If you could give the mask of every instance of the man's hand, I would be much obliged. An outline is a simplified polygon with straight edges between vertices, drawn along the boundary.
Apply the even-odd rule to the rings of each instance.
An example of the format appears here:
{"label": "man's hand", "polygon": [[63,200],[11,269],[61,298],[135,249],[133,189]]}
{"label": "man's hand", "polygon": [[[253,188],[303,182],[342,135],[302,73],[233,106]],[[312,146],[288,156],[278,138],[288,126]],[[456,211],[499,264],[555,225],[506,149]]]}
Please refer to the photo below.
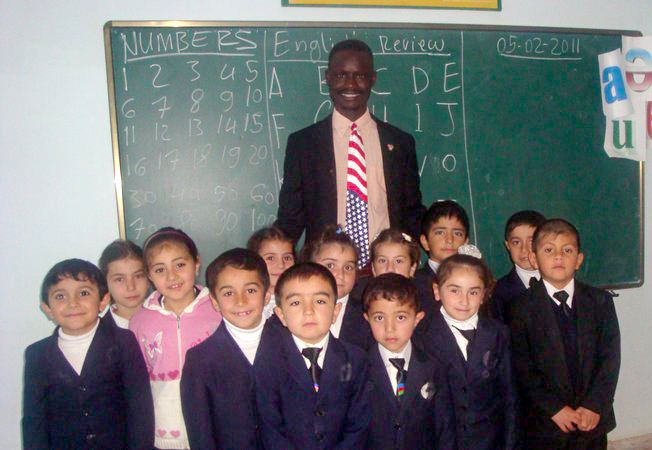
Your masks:
{"label": "man's hand", "polygon": [[580,431],[591,431],[596,428],[600,420],[600,415],[586,408],[582,407],[578,407],[576,411],[580,416],[580,422],[577,424]]}
{"label": "man's hand", "polygon": [[569,406],[564,406],[561,410],[556,413],[551,419],[559,427],[562,432],[566,433],[576,430],[575,424],[579,424],[581,420],[581,416],[579,412],[573,409]]}

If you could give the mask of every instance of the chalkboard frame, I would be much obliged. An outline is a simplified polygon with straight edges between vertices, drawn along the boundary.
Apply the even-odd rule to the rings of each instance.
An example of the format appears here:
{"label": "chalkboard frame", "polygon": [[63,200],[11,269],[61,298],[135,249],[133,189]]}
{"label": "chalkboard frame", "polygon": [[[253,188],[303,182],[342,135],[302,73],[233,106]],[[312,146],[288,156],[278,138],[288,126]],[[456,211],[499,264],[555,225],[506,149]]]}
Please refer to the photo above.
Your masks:
{"label": "chalkboard frame", "polygon": [[[119,234],[122,239],[126,239],[125,206],[122,186],[123,184],[117,121],[118,116],[113,68],[113,58],[110,33],[113,28],[135,27],[152,28],[158,27],[175,28],[184,27],[188,28],[209,27],[306,28],[347,28],[352,30],[377,28],[396,29],[408,28],[419,29],[504,32],[558,33],[641,36],[641,31],[631,30],[597,29],[553,27],[510,26],[500,25],[399,23],[365,22],[319,22],[301,21],[295,22],[273,21],[206,21],[172,20],[151,20],[149,21],[107,21],[103,28],[108,90],[115,187],[119,229]],[[620,289],[641,287],[644,281],[644,162],[639,162],[638,179],[640,220],[639,221],[639,279],[629,282],[599,285],[605,289]]]}

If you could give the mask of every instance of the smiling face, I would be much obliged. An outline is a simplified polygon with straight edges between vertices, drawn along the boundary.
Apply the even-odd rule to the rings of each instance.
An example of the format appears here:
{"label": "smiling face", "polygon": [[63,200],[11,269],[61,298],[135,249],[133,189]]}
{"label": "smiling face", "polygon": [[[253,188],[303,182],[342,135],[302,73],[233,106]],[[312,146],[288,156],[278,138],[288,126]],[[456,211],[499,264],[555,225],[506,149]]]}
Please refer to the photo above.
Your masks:
{"label": "smiling face", "polygon": [[334,54],[326,72],[326,79],[335,109],[341,114],[353,122],[365,113],[369,96],[376,79],[376,73],[373,68],[372,59],[365,52],[354,50],[341,50]]}
{"label": "smiling face", "polygon": [[443,216],[430,226],[427,236],[423,235],[420,236],[420,241],[423,247],[433,261],[440,262],[452,255],[457,253],[457,249],[468,240],[466,230],[461,221],[455,217],[451,216]]}
{"label": "smiling face", "polygon": [[279,276],[287,269],[295,264],[295,259],[291,243],[275,239],[270,240],[265,240],[260,246],[258,253],[263,259],[266,264],[270,279],[270,285],[271,291],[273,291]]}
{"label": "smiling face", "polygon": [[412,305],[406,303],[402,305],[397,301],[381,298],[377,298],[370,303],[368,310],[364,315],[365,319],[369,322],[374,340],[391,352],[398,353],[402,351],[410,340],[415,328],[425,315],[423,311],[417,313]]}
{"label": "smiling face", "polygon": [[323,245],[317,255],[315,255],[313,262],[317,263],[327,268],[333,275],[336,281],[337,287],[337,297],[341,298],[350,293],[355,283],[356,277],[356,269],[357,259],[354,249],[348,246],[337,243],[331,243]]}
{"label": "smiling face", "polygon": [[408,245],[399,243],[390,242],[386,242],[377,245],[375,249],[375,256],[372,262],[372,272],[375,277],[390,272],[399,274],[409,278],[413,277],[416,270],[416,262],[412,262],[410,256],[410,250]]}
{"label": "smiling face", "polygon": [[101,299],[97,285],[87,279],[77,280],[71,277],[66,277],[48,289],[48,304],[41,303],[41,309],[48,317],[60,326],[63,332],[69,335],[82,335],[92,330],[98,319],[99,312],[105,308],[110,298],[108,294]]}
{"label": "smiling face", "polygon": [[538,239],[537,245],[530,257],[531,264],[540,271],[542,278],[550,283],[558,289],[564,288],[574,277],[576,271],[580,268],[584,258],[583,253],[579,252],[576,237],[569,233],[550,233],[541,235]]}
{"label": "smiling face", "polygon": [[474,268],[466,266],[461,266],[453,269],[448,278],[439,284],[435,283],[433,287],[435,298],[442,303],[445,310],[452,318],[462,321],[470,318],[477,313],[484,299],[486,287],[479,274]]}
{"label": "smiling face", "polygon": [[218,274],[215,286],[215,292],[211,294],[211,300],[214,306],[228,322],[241,329],[252,329],[260,324],[264,305],[269,301],[269,296],[265,291],[263,282],[256,270],[245,270],[227,266]]}
{"label": "smiling face", "polygon": [[194,300],[194,282],[200,266],[200,262],[193,259],[187,248],[175,242],[170,241],[162,243],[149,251],[148,265],[148,275],[157,290],[164,296],[166,309],[170,309],[179,313]]}
{"label": "smiling face", "polygon": [[130,318],[141,306],[145,299],[149,285],[142,260],[130,257],[111,261],[107,267],[107,279],[108,289],[115,304],[116,312],[121,316]]}
{"label": "smiling face", "polygon": [[532,240],[536,227],[530,225],[524,224],[515,227],[510,233],[506,242],[505,240],[505,246],[510,254],[511,259],[513,263],[522,269],[527,270],[534,270],[534,268],[530,262],[529,255],[532,250]]}
{"label": "smiling face", "polygon": [[321,276],[312,276],[307,279],[295,278],[288,281],[284,284],[277,303],[279,306],[275,307],[275,312],[278,317],[294,336],[309,344],[317,344],[329,333],[330,327],[335,321],[342,305],[336,302],[335,294],[330,283]]}

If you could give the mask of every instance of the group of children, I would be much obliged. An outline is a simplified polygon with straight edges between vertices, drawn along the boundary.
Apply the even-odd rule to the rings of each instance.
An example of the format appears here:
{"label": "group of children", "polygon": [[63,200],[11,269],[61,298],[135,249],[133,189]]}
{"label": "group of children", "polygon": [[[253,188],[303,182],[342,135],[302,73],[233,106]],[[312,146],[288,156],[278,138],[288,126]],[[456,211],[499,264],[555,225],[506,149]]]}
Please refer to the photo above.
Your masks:
{"label": "group of children", "polygon": [[618,324],[611,295],[574,280],[583,259],[578,231],[570,223],[528,211],[516,213],[507,223],[504,241],[515,267],[496,283],[477,248],[468,245],[469,222],[465,211],[454,201],[435,202],[423,217],[419,242],[429,257],[421,269],[418,240],[396,229],[383,230],[370,246],[372,276],[357,278],[358,251],[349,236],[333,224],[303,248],[297,265],[293,242],[276,226],[254,232],[246,248],[228,250],[209,264],[205,272],[206,287],[194,283],[200,271],[200,255],[192,239],[180,229],[164,228],[147,237],[142,249],[127,241],[115,241],[104,250],[97,267],[86,261],[66,259],[47,273],[41,289],[41,308],[58,326],[53,335],[26,348],[22,431],[25,448],[303,449],[320,448],[421,449],[606,448],[606,433],[616,426],[612,407],[620,361]]}

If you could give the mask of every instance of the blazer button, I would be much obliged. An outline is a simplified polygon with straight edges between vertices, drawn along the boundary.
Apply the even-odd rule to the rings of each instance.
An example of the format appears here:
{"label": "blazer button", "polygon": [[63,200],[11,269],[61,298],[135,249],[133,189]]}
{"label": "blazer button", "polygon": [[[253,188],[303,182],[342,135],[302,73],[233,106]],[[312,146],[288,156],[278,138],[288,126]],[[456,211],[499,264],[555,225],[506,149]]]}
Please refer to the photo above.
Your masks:
{"label": "blazer button", "polygon": [[87,411],[83,411],[82,413],[84,417],[88,417],[89,416],[89,412]]}
{"label": "blazer button", "polygon": [[87,387],[85,385],[81,385],[79,388],[80,391],[85,392],[87,391]]}
{"label": "blazer button", "polygon": [[324,410],[320,409],[319,409],[315,411],[315,415],[318,417],[322,417],[326,415],[325,414]]}
{"label": "blazer button", "polygon": [[86,436],[86,440],[89,441],[89,442],[94,440],[96,436],[95,434],[91,433]]}

